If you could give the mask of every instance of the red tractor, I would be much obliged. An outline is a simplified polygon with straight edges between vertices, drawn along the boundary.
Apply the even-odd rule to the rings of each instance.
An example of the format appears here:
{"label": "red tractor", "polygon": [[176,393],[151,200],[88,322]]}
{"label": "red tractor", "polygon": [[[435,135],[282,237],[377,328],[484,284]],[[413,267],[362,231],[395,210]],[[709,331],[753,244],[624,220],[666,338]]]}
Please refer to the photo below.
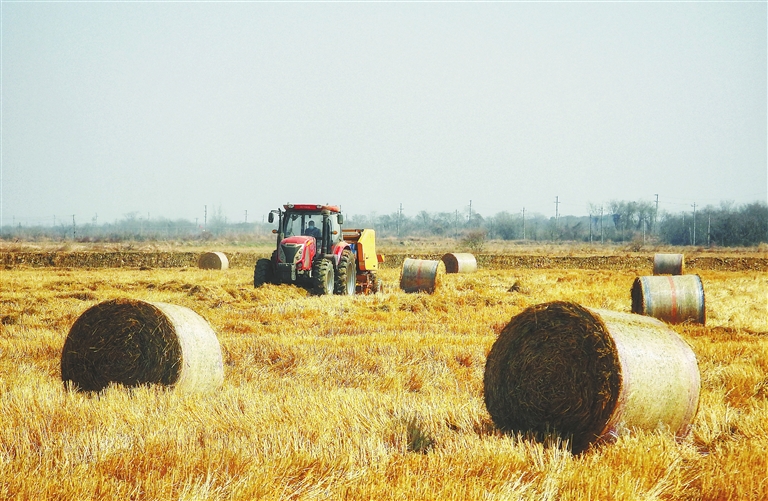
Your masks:
{"label": "red tractor", "polygon": [[343,217],[338,206],[301,204],[285,204],[283,208],[271,211],[268,218],[270,223],[274,222],[274,214],[278,215],[278,228],[272,231],[277,235],[277,247],[270,259],[258,259],[254,271],[254,288],[267,283],[278,284],[294,284],[309,288],[313,294],[346,294],[378,292],[381,288],[380,281],[376,275],[380,259],[375,250],[375,232],[371,229],[342,230]]}

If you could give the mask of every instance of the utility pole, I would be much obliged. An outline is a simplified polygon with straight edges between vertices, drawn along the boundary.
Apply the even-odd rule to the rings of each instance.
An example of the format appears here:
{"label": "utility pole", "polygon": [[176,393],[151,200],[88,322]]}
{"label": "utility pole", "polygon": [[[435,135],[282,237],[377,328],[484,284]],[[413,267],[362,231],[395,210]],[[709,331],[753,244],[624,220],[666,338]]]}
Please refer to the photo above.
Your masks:
{"label": "utility pole", "polygon": [[696,244],[696,203],[692,204],[693,210],[693,236],[692,241],[693,239],[692,245],[695,246]]}
{"label": "utility pole", "polygon": [[[682,214],[682,224],[683,232],[687,227],[685,221],[685,213],[684,211],[680,214]],[[688,232],[689,234],[689,244],[691,241],[691,235],[690,228]]]}
{"label": "utility pole", "polygon": [[525,217],[525,207],[522,208],[523,227],[523,239],[525,242],[526,238],[526,234]]}
{"label": "utility pole", "polygon": [[652,232],[657,232],[657,216],[658,212],[659,196],[658,194],[655,194],[655,209],[653,223],[652,228]]}
{"label": "utility pole", "polygon": [[469,216],[468,221],[471,225],[472,217],[472,200],[470,200],[469,203]]}
{"label": "utility pole", "polygon": [[555,204],[556,206],[556,225],[559,218],[559,196],[556,196]]}
{"label": "utility pole", "polygon": [[602,245],[604,241],[603,238],[604,233],[603,232],[603,207],[601,204],[600,213],[600,240]]}
{"label": "utility pole", "polygon": [[245,222],[247,225],[248,217],[248,212],[249,211],[245,210]]}
{"label": "utility pole", "polygon": [[398,211],[397,230],[397,234],[398,238],[400,238],[401,232],[401,221],[403,209],[402,206],[402,202],[401,204],[400,202]]}
{"label": "utility pole", "polygon": [[457,240],[458,236],[458,222],[459,220],[458,211],[456,208],[455,213],[455,237]]}
{"label": "utility pole", "polygon": [[204,231],[206,230],[207,226],[207,205],[205,205],[204,208]]}
{"label": "utility pole", "polygon": [[76,238],[76,229],[75,220],[75,216],[73,213],[72,217],[73,235],[73,240],[77,239]]}
{"label": "utility pole", "polygon": [[707,246],[711,248],[711,214],[708,214],[708,220],[707,239]]}

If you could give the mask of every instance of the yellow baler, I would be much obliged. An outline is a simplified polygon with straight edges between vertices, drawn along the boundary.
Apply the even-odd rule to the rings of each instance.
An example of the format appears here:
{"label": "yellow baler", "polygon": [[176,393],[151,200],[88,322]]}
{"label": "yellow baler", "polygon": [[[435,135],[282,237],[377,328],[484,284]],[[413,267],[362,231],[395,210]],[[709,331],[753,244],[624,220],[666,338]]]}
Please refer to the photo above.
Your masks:
{"label": "yellow baler", "polygon": [[381,289],[381,284],[380,280],[376,275],[378,268],[378,263],[383,261],[383,257],[376,254],[375,239],[375,230],[371,229],[345,229],[341,230],[343,239],[350,244],[357,258],[357,286],[358,292],[363,293],[379,292]]}

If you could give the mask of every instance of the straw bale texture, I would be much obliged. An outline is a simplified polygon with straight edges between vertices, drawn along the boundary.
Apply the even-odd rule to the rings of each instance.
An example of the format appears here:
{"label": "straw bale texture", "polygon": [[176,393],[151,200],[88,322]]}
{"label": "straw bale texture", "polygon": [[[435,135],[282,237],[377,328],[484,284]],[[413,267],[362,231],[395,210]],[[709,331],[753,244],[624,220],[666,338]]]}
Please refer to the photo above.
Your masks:
{"label": "straw bale texture", "polygon": [[401,271],[400,284],[401,289],[407,293],[420,292],[432,293],[439,287],[442,275],[445,273],[445,266],[442,261],[425,260],[406,258],[403,262]]}
{"label": "straw bale texture", "polygon": [[674,254],[658,253],[654,255],[653,270],[653,275],[683,275],[685,267],[683,254]]}
{"label": "straw bale texture", "polygon": [[470,253],[446,253],[441,259],[445,266],[446,273],[469,273],[477,271],[477,262],[474,255]]}
{"label": "straw bale texture", "polygon": [[221,252],[207,252],[200,256],[198,263],[198,267],[202,269],[225,270],[229,268],[229,262],[227,256]]}
{"label": "straw bale texture", "polygon": [[673,331],[660,321],[648,317],[589,308],[568,302],[553,302],[532,306],[513,318],[501,333],[489,352],[484,374],[484,395],[486,406],[495,424],[504,431],[531,435],[540,439],[551,432],[571,441],[572,450],[577,453],[596,443],[610,440],[632,429],[667,429],[678,436],[686,435],[697,410],[700,387],[700,376],[695,356],[689,346]]}
{"label": "straw bale texture", "polygon": [[84,391],[100,391],[113,382],[130,387],[146,384],[157,384],[189,391],[208,391],[218,389],[223,383],[223,364],[220,344],[214,332],[206,321],[195,312],[185,307],[159,302],[149,302],[127,299],[115,299],[98,304],[85,311],[74,323],[67,337],[62,351],[61,366],[62,380]]}
{"label": "straw bale texture", "polygon": [[698,275],[680,275],[678,276],[648,276],[638,277],[634,280],[631,290],[632,312],[653,317],[674,324],[686,322],[698,323],[704,325],[706,321],[705,296],[701,280]]}

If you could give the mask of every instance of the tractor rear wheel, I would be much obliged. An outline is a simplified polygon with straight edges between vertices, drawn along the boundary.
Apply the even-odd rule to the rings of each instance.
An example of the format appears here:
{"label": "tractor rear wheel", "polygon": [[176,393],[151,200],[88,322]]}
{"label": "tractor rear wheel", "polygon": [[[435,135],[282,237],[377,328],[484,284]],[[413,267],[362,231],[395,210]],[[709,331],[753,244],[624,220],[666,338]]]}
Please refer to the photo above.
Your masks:
{"label": "tractor rear wheel", "polygon": [[274,272],[273,274],[272,262],[268,259],[261,259],[257,260],[254,271],[254,287],[257,288],[266,283],[271,283],[273,279]]}
{"label": "tractor rear wheel", "polygon": [[345,249],[342,253],[340,258],[335,281],[335,288],[334,293],[341,295],[354,295],[356,287],[356,271],[355,256],[349,249]]}
{"label": "tractor rear wheel", "polygon": [[334,293],[334,271],[332,263],[328,260],[324,259],[320,259],[315,262],[313,266],[312,289],[312,293],[316,295],[329,295]]}

